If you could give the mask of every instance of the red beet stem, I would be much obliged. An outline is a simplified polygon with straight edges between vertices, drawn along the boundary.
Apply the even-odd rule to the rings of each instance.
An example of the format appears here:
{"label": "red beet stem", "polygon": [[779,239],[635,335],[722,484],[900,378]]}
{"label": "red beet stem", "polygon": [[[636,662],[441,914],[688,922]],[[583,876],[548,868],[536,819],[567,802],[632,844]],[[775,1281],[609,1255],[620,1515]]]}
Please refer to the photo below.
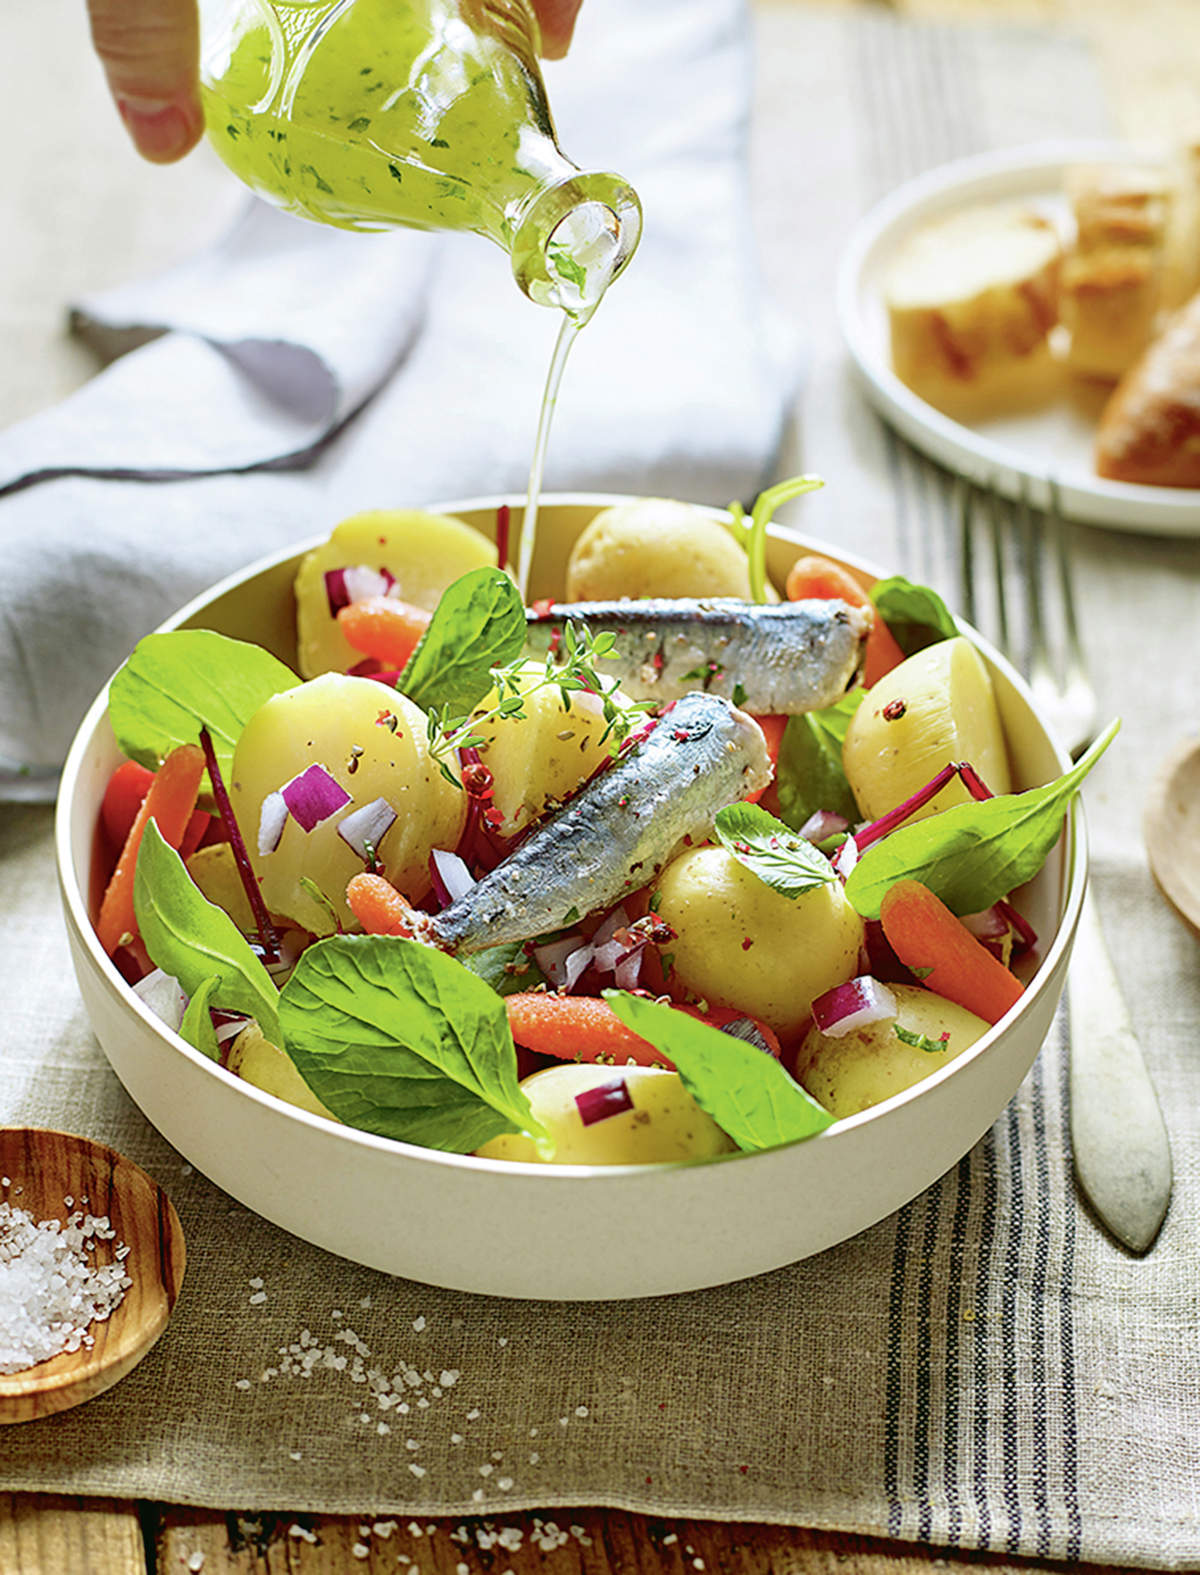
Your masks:
{"label": "red beet stem", "polygon": [[277,933],[264,904],[239,827],[234,816],[228,794],[220,773],[212,740],[206,727],[200,730],[200,743],[205,756],[209,776],[220,817],[228,835],[237,869],[254,916],[263,953],[263,962],[267,964],[279,961],[279,945]]}

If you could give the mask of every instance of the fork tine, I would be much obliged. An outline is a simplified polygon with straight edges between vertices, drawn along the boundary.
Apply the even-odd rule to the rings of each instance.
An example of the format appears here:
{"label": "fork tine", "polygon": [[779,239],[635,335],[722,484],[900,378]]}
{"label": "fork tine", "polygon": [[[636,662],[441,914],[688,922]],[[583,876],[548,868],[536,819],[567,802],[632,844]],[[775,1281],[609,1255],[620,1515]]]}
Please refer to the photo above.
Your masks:
{"label": "fork tine", "polygon": [[975,497],[975,489],[964,475],[954,476],[952,506],[958,524],[959,546],[960,598],[966,620],[974,627],[978,627],[975,573],[973,518]]}
{"label": "fork tine", "polygon": [[1042,518],[1035,513],[1028,478],[1021,477],[1016,514],[1028,615],[1028,675],[1033,690],[1050,692],[1057,688],[1050,666],[1043,592]]}

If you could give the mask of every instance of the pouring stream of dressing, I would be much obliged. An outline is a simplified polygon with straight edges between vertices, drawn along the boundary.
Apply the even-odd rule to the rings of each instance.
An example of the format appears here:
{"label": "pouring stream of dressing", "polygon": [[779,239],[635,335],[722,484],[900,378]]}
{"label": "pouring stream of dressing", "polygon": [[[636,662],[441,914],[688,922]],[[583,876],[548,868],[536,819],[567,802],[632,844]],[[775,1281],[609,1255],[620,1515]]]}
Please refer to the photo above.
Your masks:
{"label": "pouring stream of dressing", "polygon": [[620,221],[610,208],[596,201],[579,206],[559,224],[551,236],[546,254],[557,275],[553,289],[536,300],[563,309],[564,315],[554,346],[540,409],[529,476],[517,567],[517,584],[522,597],[526,602],[536,537],[538,511],[551,426],[563,373],[571,349],[582,327],[591,319],[622,262]]}

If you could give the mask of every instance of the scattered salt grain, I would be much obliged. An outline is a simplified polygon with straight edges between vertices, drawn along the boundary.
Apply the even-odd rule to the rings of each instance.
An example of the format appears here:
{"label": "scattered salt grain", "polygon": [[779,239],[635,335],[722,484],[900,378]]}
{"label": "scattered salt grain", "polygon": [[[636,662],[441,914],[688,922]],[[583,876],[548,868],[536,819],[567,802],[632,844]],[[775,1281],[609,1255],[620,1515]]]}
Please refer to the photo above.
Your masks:
{"label": "scattered salt grain", "polygon": [[456,1432],[451,1433],[449,1441],[451,1445],[460,1445],[463,1441],[463,1435]]}
{"label": "scattered salt grain", "polygon": [[187,1562],[187,1569],[194,1574],[203,1569],[205,1562],[205,1554],[201,1551],[196,1551],[191,1554]]}
{"label": "scattered salt grain", "polygon": [[264,1286],[264,1280],[260,1277],[255,1277],[248,1280],[248,1285],[251,1290],[261,1290]]}
{"label": "scattered salt grain", "polygon": [[426,1327],[426,1320],[423,1315],[419,1315],[412,1323],[413,1330],[418,1333],[422,1332]]}
{"label": "scattered salt grain", "polygon": [[0,1374],[20,1372],[63,1351],[74,1351],[93,1345],[89,1324],[108,1319],[120,1304],[132,1282],[121,1263],[97,1264],[92,1256],[97,1243],[113,1241],[116,1235],[107,1217],[75,1212],[64,1223],[57,1219],[36,1221],[31,1213],[6,1202],[0,1203]]}
{"label": "scattered salt grain", "polygon": [[506,1492],[511,1490],[514,1485],[514,1480],[510,1477],[501,1477],[498,1481],[498,1486],[500,1490]]}
{"label": "scattered salt grain", "polygon": [[302,1540],[310,1544],[316,1544],[318,1540],[316,1533],[298,1523],[292,1523],[288,1530],[288,1536],[294,1540]]}
{"label": "scattered salt grain", "polygon": [[540,1453],[534,1450],[529,1456],[529,1463],[532,1465],[537,1465],[540,1461]]}
{"label": "scattered salt grain", "polygon": [[472,1500],[478,1503],[482,1503],[485,1497],[485,1492],[483,1488],[476,1488],[472,1494]]}
{"label": "scattered salt grain", "polygon": [[240,1391],[248,1391],[251,1387],[250,1379],[241,1378],[235,1381],[234,1387]]}
{"label": "scattered salt grain", "polygon": [[478,1420],[482,1413],[478,1408],[474,1408],[466,1414],[466,1420],[471,1421]]}
{"label": "scattered salt grain", "polygon": [[265,1291],[261,1290],[256,1290],[248,1297],[248,1304],[253,1306],[262,1305],[267,1301],[267,1295]]}
{"label": "scattered salt grain", "polygon": [[398,1528],[398,1522],[394,1520],[372,1522],[371,1530],[373,1534],[383,1540],[388,1540]]}
{"label": "scattered salt grain", "polygon": [[289,1452],[290,1458],[294,1461],[299,1462],[302,1458],[302,1452],[299,1450],[294,1450]]}
{"label": "scattered salt grain", "polygon": [[576,1407],[575,1411],[575,1415],[580,1418],[586,1418],[589,1414],[588,1407],[581,1405]]}
{"label": "scattered salt grain", "polygon": [[359,1542],[354,1544],[351,1551],[354,1558],[364,1561],[370,1557],[370,1549],[368,1545]]}
{"label": "scattered salt grain", "polygon": [[426,1474],[426,1468],[417,1464],[414,1462],[410,1462],[408,1468],[411,1474],[418,1478],[423,1478]]}
{"label": "scattered salt grain", "polygon": [[662,1546],[670,1546],[678,1543],[678,1535],[673,1532],[663,1537],[662,1542]]}
{"label": "scattered salt grain", "polygon": [[498,1346],[502,1348],[507,1346],[509,1342],[507,1337],[500,1337],[497,1342]]}
{"label": "scattered salt grain", "polygon": [[420,1538],[423,1534],[421,1526],[414,1521],[410,1521],[407,1526],[408,1534],[414,1538]]}
{"label": "scattered salt grain", "polygon": [[459,1561],[456,1565],[456,1575],[470,1575],[469,1566],[464,1562]]}

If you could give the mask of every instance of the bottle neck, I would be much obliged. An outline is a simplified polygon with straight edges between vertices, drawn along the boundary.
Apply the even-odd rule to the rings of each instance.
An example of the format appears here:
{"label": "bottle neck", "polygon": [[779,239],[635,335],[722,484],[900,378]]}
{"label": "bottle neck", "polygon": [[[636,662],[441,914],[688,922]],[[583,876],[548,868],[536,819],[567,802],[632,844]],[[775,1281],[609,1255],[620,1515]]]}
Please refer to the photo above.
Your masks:
{"label": "bottle neck", "polygon": [[640,239],[642,216],[637,194],[618,176],[602,172],[577,170],[563,159],[567,173],[531,196],[511,218],[514,225],[509,243],[514,277],[519,287],[534,303],[561,309],[581,324],[589,320],[607,289],[631,259]]}

